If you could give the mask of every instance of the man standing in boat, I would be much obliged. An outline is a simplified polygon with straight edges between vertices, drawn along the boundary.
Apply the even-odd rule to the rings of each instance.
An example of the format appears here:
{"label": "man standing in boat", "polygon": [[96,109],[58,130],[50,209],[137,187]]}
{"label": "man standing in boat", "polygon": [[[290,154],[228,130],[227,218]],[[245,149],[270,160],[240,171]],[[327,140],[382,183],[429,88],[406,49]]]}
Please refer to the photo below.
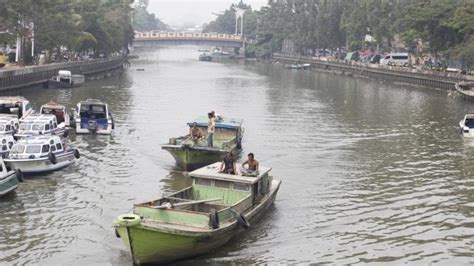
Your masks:
{"label": "man standing in boat", "polygon": [[213,137],[215,130],[215,118],[213,112],[209,112],[211,113],[208,113],[208,119],[209,117],[208,124],[208,130],[207,128],[208,136],[207,140],[208,142],[208,147],[213,147]]}

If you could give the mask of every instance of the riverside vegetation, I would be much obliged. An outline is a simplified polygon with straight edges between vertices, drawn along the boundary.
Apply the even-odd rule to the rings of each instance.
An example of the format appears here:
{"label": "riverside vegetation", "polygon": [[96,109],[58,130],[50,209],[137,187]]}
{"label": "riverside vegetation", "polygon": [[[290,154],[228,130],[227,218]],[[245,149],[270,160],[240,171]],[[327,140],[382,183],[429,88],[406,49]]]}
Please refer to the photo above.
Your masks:
{"label": "riverside vegetation", "polygon": [[[301,54],[315,54],[318,49],[335,49],[343,47],[351,51],[364,49],[371,45],[375,49],[379,48],[387,51],[391,50],[394,40],[399,38],[408,52],[418,54],[422,52],[429,52],[436,58],[439,54],[455,60],[463,59],[466,64],[474,64],[474,5],[471,1],[457,0],[302,0],[287,1],[275,0],[258,10],[254,10],[249,6],[241,3],[232,6],[207,25],[204,30],[208,32],[216,32],[235,33],[235,12],[232,10],[236,7],[247,9],[244,15],[244,35],[257,40],[256,44],[248,46],[246,52],[260,56],[268,56],[273,52],[282,50],[285,40],[290,40],[294,47],[295,52]],[[373,37],[369,44],[366,39],[366,35]],[[418,49],[422,43],[423,49]]]}
{"label": "riverside vegetation", "polygon": [[53,56],[60,57],[61,53],[90,53],[96,55],[102,54],[107,55],[125,49],[133,40],[135,27],[139,30],[154,28],[167,27],[146,10],[149,1],[144,0],[136,1],[135,6],[133,0],[106,0],[102,1],[82,0],[47,0],[43,1],[31,0],[12,1],[8,0],[0,0],[0,4],[2,11],[0,18],[0,44],[5,46],[9,44],[12,48],[16,43],[17,35],[22,41],[22,47],[25,52],[20,57],[21,62],[27,64],[34,61],[31,53],[32,47],[32,42],[34,38],[34,55],[38,56],[41,52],[47,54],[50,61]]}

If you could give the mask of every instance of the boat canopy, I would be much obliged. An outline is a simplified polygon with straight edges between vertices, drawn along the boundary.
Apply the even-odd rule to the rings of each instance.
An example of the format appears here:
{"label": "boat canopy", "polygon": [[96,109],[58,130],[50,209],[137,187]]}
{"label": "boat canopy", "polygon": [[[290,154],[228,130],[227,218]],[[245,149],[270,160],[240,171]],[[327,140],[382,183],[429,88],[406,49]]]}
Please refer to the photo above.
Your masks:
{"label": "boat canopy", "polygon": [[21,96],[6,96],[4,97],[0,97],[0,104],[11,104],[15,105],[16,104],[20,104],[26,102],[28,102],[29,101],[25,98]]}
{"label": "boat canopy", "polygon": [[[41,110],[45,109],[50,110],[64,110],[66,109],[65,106],[60,104],[53,101],[48,102],[48,103],[41,106]],[[43,113],[42,111],[41,113]]]}
{"label": "boat canopy", "polygon": [[[232,129],[235,130],[241,127],[243,120],[241,119],[222,117],[218,116],[218,119],[216,119],[216,128],[228,129]],[[195,121],[199,127],[207,127],[208,123],[208,117],[206,116],[200,116],[193,121],[188,123],[188,126],[190,126],[190,128]]]}

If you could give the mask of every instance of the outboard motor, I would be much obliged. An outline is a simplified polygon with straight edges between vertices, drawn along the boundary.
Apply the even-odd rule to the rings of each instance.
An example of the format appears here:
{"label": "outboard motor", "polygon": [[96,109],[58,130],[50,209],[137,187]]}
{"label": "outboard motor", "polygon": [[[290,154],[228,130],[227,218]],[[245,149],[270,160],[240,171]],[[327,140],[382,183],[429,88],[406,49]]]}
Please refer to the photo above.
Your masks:
{"label": "outboard motor", "polygon": [[95,120],[89,120],[88,123],[88,130],[92,133],[97,133],[98,125],[97,121]]}

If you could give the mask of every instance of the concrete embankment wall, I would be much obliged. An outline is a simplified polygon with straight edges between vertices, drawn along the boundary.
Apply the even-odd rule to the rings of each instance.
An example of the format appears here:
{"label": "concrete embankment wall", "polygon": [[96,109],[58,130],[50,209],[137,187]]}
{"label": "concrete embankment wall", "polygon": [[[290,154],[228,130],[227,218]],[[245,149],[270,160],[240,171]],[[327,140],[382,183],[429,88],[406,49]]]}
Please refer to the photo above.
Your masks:
{"label": "concrete embankment wall", "polygon": [[317,58],[303,57],[298,57],[279,54],[275,54],[273,58],[280,61],[288,63],[310,63],[313,69],[326,71],[353,76],[373,78],[379,80],[409,84],[449,90],[455,90],[454,84],[458,82],[474,80],[474,78],[469,76],[455,73],[448,73],[397,67],[389,67],[372,64],[359,63],[357,62],[349,63],[339,60],[324,61]]}
{"label": "concrete embankment wall", "polygon": [[97,59],[85,61],[72,62],[52,64],[40,66],[33,66],[8,70],[0,70],[0,91],[19,88],[47,82],[52,76],[57,75],[59,70],[68,70],[72,72],[72,74],[77,74],[88,75],[102,72],[114,69],[121,68],[126,59],[125,55],[124,56],[118,57],[103,59]]}

